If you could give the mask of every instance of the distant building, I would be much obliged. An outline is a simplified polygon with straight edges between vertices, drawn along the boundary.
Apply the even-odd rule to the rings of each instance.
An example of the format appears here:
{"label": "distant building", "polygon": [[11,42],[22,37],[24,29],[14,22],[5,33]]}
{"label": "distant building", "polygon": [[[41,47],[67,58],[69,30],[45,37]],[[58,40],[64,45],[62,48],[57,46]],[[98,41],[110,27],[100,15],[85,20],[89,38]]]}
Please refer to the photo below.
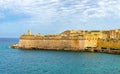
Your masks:
{"label": "distant building", "polygon": [[26,35],[32,35],[31,29],[30,31],[29,29]]}

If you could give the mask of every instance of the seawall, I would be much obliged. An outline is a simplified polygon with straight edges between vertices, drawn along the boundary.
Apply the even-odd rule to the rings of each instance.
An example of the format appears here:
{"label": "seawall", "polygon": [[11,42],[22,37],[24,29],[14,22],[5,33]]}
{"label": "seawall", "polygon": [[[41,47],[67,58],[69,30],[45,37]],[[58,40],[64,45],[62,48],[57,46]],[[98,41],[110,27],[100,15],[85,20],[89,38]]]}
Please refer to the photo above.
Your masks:
{"label": "seawall", "polygon": [[98,31],[94,30],[96,31],[74,30],[68,30],[63,32],[59,34],[52,34],[41,36],[40,33],[33,35],[30,30],[25,34],[21,35],[20,39],[18,44],[10,46],[13,48],[30,49],[40,49],[57,50],[65,50],[80,51],[84,51],[97,52],[114,53],[120,54],[120,29],[116,29],[118,30],[108,30]]}
{"label": "seawall", "polygon": [[79,51],[85,49],[84,43],[85,45],[85,40],[36,40],[32,39],[34,40],[24,39],[20,39],[18,46],[18,48],[33,49],[47,49],[62,50],[68,50]]}
{"label": "seawall", "polygon": [[[16,45],[10,46],[13,48],[28,49],[28,50],[33,49],[42,50],[40,49],[45,50],[68,50],[75,51],[90,52],[98,52],[103,53],[116,54],[120,54],[119,45],[119,44],[115,42],[115,43],[112,41],[106,44],[105,42],[101,42],[101,40],[98,40],[97,43],[97,47],[87,48],[85,47],[88,45],[90,45],[91,41],[87,41],[83,39],[84,40],[44,40],[40,39],[42,40],[27,39],[20,39],[18,44]],[[118,44],[118,49],[109,48],[112,47],[108,44],[114,45],[112,44]],[[104,48],[101,47],[105,46],[104,47]],[[92,41],[95,42],[97,41]],[[119,42],[118,40],[117,42]],[[93,46],[93,43],[92,44]]]}

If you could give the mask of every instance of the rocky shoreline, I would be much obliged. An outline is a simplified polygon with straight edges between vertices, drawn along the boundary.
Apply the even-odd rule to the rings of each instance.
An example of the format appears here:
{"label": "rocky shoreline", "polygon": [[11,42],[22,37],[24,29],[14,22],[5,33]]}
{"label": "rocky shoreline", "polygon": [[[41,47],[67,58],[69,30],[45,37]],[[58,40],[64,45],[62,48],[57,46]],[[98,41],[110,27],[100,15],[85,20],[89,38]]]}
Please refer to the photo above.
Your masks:
{"label": "rocky shoreline", "polygon": [[97,49],[93,48],[87,49],[80,49],[82,50],[78,49],[80,50],[76,49],[72,48],[74,49],[68,48],[64,48],[60,49],[60,48],[55,49],[47,48],[27,48],[19,47],[16,45],[11,45],[10,47],[15,49],[19,49],[32,50],[60,50],[69,51],[82,52],[96,52],[103,53],[116,54],[120,54],[120,49]]}

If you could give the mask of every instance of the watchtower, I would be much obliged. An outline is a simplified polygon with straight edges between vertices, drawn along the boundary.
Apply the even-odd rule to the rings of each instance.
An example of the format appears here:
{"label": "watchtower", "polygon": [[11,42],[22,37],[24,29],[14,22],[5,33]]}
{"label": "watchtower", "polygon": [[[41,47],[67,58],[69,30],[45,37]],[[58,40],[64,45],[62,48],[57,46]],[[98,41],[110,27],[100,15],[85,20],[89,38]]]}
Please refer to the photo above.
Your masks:
{"label": "watchtower", "polygon": [[28,30],[27,35],[32,35],[32,34],[31,30]]}

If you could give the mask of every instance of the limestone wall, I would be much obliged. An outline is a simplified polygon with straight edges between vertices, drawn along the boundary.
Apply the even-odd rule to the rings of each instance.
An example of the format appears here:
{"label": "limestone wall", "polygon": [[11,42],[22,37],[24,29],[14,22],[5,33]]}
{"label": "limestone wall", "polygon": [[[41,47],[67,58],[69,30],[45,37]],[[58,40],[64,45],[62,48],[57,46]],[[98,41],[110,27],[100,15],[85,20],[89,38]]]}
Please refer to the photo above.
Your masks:
{"label": "limestone wall", "polygon": [[97,40],[85,40],[85,45],[86,49],[88,47],[97,47]]}
{"label": "limestone wall", "polygon": [[120,49],[120,40],[98,40],[98,44],[97,42],[98,46],[98,48],[109,48],[116,49]]}
{"label": "limestone wall", "polygon": [[63,50],[61,49],[68,50],[81,50],[85,48],[84,43],[85,45],[85,40],[34,40],[24,39],[20,39],[19,44],[18,43],[19,47],[26,48],[30,48],[35,49],[33,48],[44,49],[52,49]]}

